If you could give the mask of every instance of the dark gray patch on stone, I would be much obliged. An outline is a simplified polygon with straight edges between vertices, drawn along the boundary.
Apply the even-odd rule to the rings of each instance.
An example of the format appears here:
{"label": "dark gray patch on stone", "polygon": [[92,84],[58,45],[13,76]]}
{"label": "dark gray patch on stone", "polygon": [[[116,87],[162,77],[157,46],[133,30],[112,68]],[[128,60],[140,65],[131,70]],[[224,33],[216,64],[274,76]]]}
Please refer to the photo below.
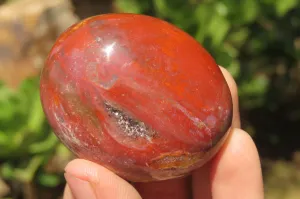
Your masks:
{"label": "dark gray patch on stone", "polygon": [[107,103],[104,103],[105,109],[110,117],[114,118],[116,121],[116,123],[121,130],[123,131],[126,136],[134,138],[143,138],[149,140],[149,141],[157,135],[157,132],[154,131],[145,124],[145,123],[135,119],[131,117],[127,114],[115,107]]}

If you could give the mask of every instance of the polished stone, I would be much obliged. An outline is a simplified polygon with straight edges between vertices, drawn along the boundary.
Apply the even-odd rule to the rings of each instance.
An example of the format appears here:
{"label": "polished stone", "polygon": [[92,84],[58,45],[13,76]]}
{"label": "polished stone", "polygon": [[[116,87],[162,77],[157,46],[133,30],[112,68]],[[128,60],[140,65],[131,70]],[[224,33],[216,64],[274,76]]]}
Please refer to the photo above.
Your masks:
{"label": "polished stone", "polygon": [[230,127],[232,118],[232,100],[228,86],[218,66],[212,57],[199,43],[186,33],[171,24],[149,16],[129,14],[106,14],[86,19],[66,30],[58,39],[51,51],[44,67],[41,78],[41,93],[42,103],[47,117],[56,134],[66,146],[78,156],[98,163],[110,169],[126,179],[133,181],[141,181],[162,180],[187,175],[192,170],[201,166],[211,158],[218,150],[222,144]]}

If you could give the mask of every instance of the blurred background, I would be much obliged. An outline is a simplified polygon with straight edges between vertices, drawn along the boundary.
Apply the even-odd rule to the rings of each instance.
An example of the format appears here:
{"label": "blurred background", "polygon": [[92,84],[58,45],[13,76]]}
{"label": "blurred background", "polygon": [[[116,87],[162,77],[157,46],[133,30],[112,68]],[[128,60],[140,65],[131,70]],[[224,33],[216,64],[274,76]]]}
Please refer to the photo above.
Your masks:
{"label": "blurred background", "polygon": [[52,132],[46,120],[41,107],[39,95],[39,74],[46,56],[58,35],[68,27],[79,20],[89,16],[103,13],[116,12],[142,13],[158,17],[170,22],[192,35],[196,39],[213,55],[219,65],[226,67],[231,73],[237,82],[239,89],[240,105],[243,128],[253,137],[257,145],[261,158],[263,169],[266,199],[300,199],[300,11],[300,0],[245,0],[241,1],[231,0],[50,0],[0,0],[0,187],[0,198],[27,199],[56,199],[61,197],[64,184],[63,169],[67,162],[73,158],[71,154],[57,139]]}

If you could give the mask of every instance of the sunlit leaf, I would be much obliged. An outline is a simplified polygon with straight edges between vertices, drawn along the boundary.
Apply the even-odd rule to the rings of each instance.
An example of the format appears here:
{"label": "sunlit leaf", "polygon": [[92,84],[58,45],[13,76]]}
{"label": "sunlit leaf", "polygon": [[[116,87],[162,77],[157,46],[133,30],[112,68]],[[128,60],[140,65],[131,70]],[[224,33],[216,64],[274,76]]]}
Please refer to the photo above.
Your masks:
{"label": "sunlit leaf", "polygon": [[140,13],[144,11],[144,9],[142,5],[139,0],[116,0],[116,5],[119,9],[126,10],[127,13]]}
{"label": "sunlit leaf", "polygon": [[203,42],[208,32],[208,28],[207,27],[210,23],[213,15],[210,13],[213,13],[214,9],[214,8],[212,5],[208,4],[201,4],[199,5],[198,5],[195,11],[195,17],[198,23],[198,29],[196,33],[195,37],[199,42]]}
{"label": "sunlit leaf", "polygon": [[39,183],[44,186],[49,187],[55,187],[61,183],[62,182],[62,178],[61,180],[60,176],[53,174],[44,173],[40,175],[39,174],[38,179]]}
{"label": "sunlit leaf", "polygon": [[45,157],[46,156],[33,156],[30,160],[30,161],[26,168],[16,168],[14,171],[14,178],[22,182],[26,182],[27,183],[32,181],[36,172],[41,165]]}
{"label": "sunlit leaf", "polygon": [[157,17],[162,17],[160,18],[167,16],[169,13],[169,7],[171,7],[167,4],[166,0],[153,0],[154,9],[156,13]]}
{"label": "sunlit leaf", "polygon": [[212,15],[210,22],[207,28],[209,33],[209,35],[212,40],[212,44],[215,46],[216,46],[220,45],[223,41],[228,32],[230,28],[230,23],[227,19],[223,17],[218,14],[213,14],[215,15]]}
{"label": "sunlit leaf", "polygon": [[42,107],[39,95],[39,91],[38,93],[37,91],[33,97],[33,100],[30,113],[29,112],[28,121],[28,131],[38,134],[38,133],[42,133],[42,127],[44,123],[45,119],[45,116]]}
{"label": "sunlit leaf", "polygon": [[2,164],[1,165],[0,169],[1,173],[1,176],[5,179],[12,179],[14,172],[14,167],[10,162],[6,162]]}
{"label": "sunlit leaf", "polygon": [[244,43],[245,45],[246,40],[248,37],[250,33],[249,29],[247,28],[241,28],[239,29],[238,29],[234,31],[229,34],[228,39],[233,45],[237,47],[241,47]]}
{"label": "sunlit leaf", "polygon": [[58,144],[58,140],[54,133],[50,133],[46,139],[44,141],[32,143],[28,148],[30,149],[28,149],[30,153],[40,153],[47,152],[53,150],[56,145]]}
{"label": "sunlit leaf", "polygon": [[299,4],[299,0],[273,0],[277,3],[275,3],[276,10],[278,15],[281,16],[285,15],[287,12],[293,8],[298,4]]}
{"label": "sunlit leaf", "polygon": [[255,20],[257,18],[260,11],[259,2],[261,0],[244,0],[242,1],[241,2],[241,16],[243,19],[245,23],[251,22]]}

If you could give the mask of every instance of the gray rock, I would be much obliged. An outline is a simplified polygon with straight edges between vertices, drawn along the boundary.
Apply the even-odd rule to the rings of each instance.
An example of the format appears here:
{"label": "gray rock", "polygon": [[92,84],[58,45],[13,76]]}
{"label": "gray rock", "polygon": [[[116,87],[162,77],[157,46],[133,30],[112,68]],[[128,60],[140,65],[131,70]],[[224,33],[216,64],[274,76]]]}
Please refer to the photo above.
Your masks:
{"label": "gray rock", "polygon": [[10,189],[6,183],[0,178],[0,198],[2,198],[9,194],[10,190]]}

